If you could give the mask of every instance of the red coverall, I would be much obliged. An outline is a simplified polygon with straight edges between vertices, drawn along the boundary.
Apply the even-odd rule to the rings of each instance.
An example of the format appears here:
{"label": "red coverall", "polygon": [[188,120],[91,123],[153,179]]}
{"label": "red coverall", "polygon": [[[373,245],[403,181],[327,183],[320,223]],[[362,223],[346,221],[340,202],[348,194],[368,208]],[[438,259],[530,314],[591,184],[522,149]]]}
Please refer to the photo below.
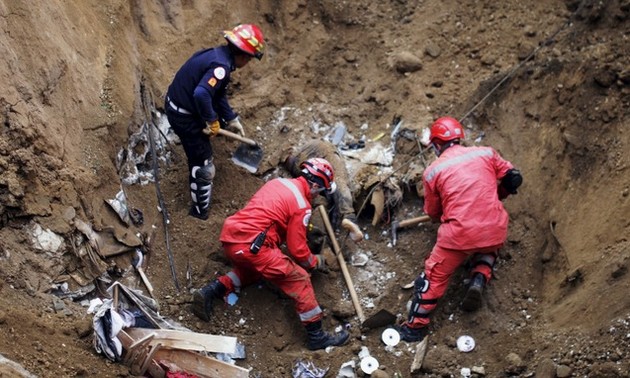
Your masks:
{"label": "red coverall", "polygon": [[[265,279],[274,284],[294,301],[296,311],[304,325],[322,319],[322,311],[315,297],[309,274],[305,269],[312,270],[317,264],[316,258],[308,248],[306,240],[306,228],[311,218],[310,190],[306,178],[300,177],[295,179],[280,178],[269,181],[258,190],[244,208],[225,220],[220,236],[225,255],[233,264],[233,270],[217,279],[227,288],[226,295],[261,279]],[[257,254],[251,253],[250,246],[259,233],[268,228],[264,245]],[[279,246],[285,241],[290,257],[283,253]]]}
{"label": "red coverall", "polygon": [[509,217],[498,196],[497,183],[513,166],[490,147],[466,147],[455,144],[445,150],[424,172],[423,181],[425,195],[424,212],[433,219],[440,219],[441,223],[438,232],[436,244],[425,262],[425,277],[429,282],[427,290],[421,294],[422,300],[417,314],[408,325],[412,328],[420,328],[429,325],[429,314],[436,306],[437,300],[442,297],[447,288],[449,279],[454,272],[469,256],[473,255],[471,276],[477,273],[482,273],[487,281],[491,278],[493,265],[499,249],[506,240]]}

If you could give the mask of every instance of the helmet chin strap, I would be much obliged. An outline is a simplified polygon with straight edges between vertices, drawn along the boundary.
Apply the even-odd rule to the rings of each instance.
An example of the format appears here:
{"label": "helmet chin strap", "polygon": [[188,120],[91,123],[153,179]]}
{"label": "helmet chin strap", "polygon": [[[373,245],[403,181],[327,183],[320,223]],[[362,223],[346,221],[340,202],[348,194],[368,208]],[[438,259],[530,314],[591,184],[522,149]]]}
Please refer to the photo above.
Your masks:
{"label": "helmet chin strap", "polygon": [[447,149],[453,145],[455,144],[459,144],[459,140],[452,140],[440,145],[436,143],[431,143],[432,147],[433,147],[434,151],[438,157]]}

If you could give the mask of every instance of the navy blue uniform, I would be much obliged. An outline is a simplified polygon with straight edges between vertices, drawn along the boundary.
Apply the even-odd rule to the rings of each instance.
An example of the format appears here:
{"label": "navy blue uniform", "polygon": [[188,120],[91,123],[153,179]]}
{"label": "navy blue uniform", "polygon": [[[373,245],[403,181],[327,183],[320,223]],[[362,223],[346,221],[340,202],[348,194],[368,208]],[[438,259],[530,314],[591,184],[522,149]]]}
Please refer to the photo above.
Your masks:
{"label": "navy blue uniform", "polygon": [[231,121],[237,116],[229,104],[226,93],[227,87],[230,81],[230,74],[235,69],[234,60],[228,45],[198,51],[191,56],[178,71],[168,89],[165,104],[165,110],[169,123],[180,139],[188,160],[188,164],[191,171],[194,166],[204,166],[208,160],[212,158],[212,149],[209,137],[201,132],[206,126],[206,122],[210,122],[220,119],[225,122]]}
{"label": "navy blue uniform", "polygon": [[230,80],[230,73],[236,69],[234,56],[229,46],[225,45],[220,47],[201,50],[192,55],[183,65],[176,74],[168,89],[165,101],[165,112],[171,127],[180,139],[187,157],[189,172],[189,181],[192,204],[189,214],[203,220],[207,219],[211,200],[212,187],[215,170],[212,157],[213,153],[209,135],[202,133],[207,123],[218,121],[228,122],[238,117],[228,103],[226,90]]}

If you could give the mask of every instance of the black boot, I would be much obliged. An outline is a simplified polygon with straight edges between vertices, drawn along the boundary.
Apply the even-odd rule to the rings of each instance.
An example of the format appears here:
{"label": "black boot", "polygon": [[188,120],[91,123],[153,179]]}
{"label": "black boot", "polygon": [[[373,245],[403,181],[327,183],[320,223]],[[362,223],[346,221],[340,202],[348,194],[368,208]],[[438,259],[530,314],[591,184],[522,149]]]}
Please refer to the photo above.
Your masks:
{"label": "black boot", "polygon": [[323,331],[321,320],[316,322],[307,324],[305,327],[308,334],[308,341],[307,345],[310,350],[324,349],[329,346],[339,346],[344,344],[349,339],[349,333],[345,330],[335,334],[330,334]]}
{"label": "black boot", "polygon": [[205,208],[201,209],[197,205],[193,204],[190,209],[189,211],[189,215],[202,220],[207,220],[209,217],[209,208]]}
{"label": "black boot", "polygon": [[466,311],[474,311],[478,310],[481,306],[482,302],[482,295],[486,282],[484,275],[480,273],[476,273],[473,277],[467,292],[463,300],[462,305],[462,309]]}
{"label": "black boot", "polygon": [[409,342],[418,342],[423,340],[427,333],[427,327],[417,328],[412,328],[406,323],[403,324],[394,328],[399,332],[402,341],[403,340]]}
{"label": "black boot", "polygon": [[219,280],[215,279],[207,285],[193,293],[192,311],[196,316],[205,321],[209,321],[210,315],[212,311],[213,298],[222,298],[225,296],[227,289]]}

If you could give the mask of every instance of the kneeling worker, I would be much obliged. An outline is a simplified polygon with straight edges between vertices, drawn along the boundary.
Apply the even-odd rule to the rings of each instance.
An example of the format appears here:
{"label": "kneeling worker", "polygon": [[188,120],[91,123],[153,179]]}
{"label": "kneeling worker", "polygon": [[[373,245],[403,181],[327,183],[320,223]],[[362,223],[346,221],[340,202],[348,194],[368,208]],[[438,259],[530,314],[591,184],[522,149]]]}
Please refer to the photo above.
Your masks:
{"label": "kneeling worker", "polygon": [[[278,178],[269,181],[256,192],[245,207],[226,219],[220,235],[225,255],[231,261],[233,269],[225,275],[219,277],[201,289],[194,292],[192,311],[200,318],[208,322],[211,312],[214,299],[223,299],[230,293],[263,279],[275,285],[294,301],[296,311],[308,334],[307,347],[312,350],[324,349],[329,346],[338,346],[344,344],[349,338],[348,332],[344,330],[335,334],[325,333],[322,328],[322,311],[316,299],[309,272],[326,269],[325,262],[322,256],[313,254],[308,247],[306,237],[307,230],[312,210],[311,200],[318,195],[332,194],[336,188],[332,166],[325,159],[313,158],[300,163],[300,176],[294,179]],[[285,243],[289,254],[283,253],[279,246]]]}

